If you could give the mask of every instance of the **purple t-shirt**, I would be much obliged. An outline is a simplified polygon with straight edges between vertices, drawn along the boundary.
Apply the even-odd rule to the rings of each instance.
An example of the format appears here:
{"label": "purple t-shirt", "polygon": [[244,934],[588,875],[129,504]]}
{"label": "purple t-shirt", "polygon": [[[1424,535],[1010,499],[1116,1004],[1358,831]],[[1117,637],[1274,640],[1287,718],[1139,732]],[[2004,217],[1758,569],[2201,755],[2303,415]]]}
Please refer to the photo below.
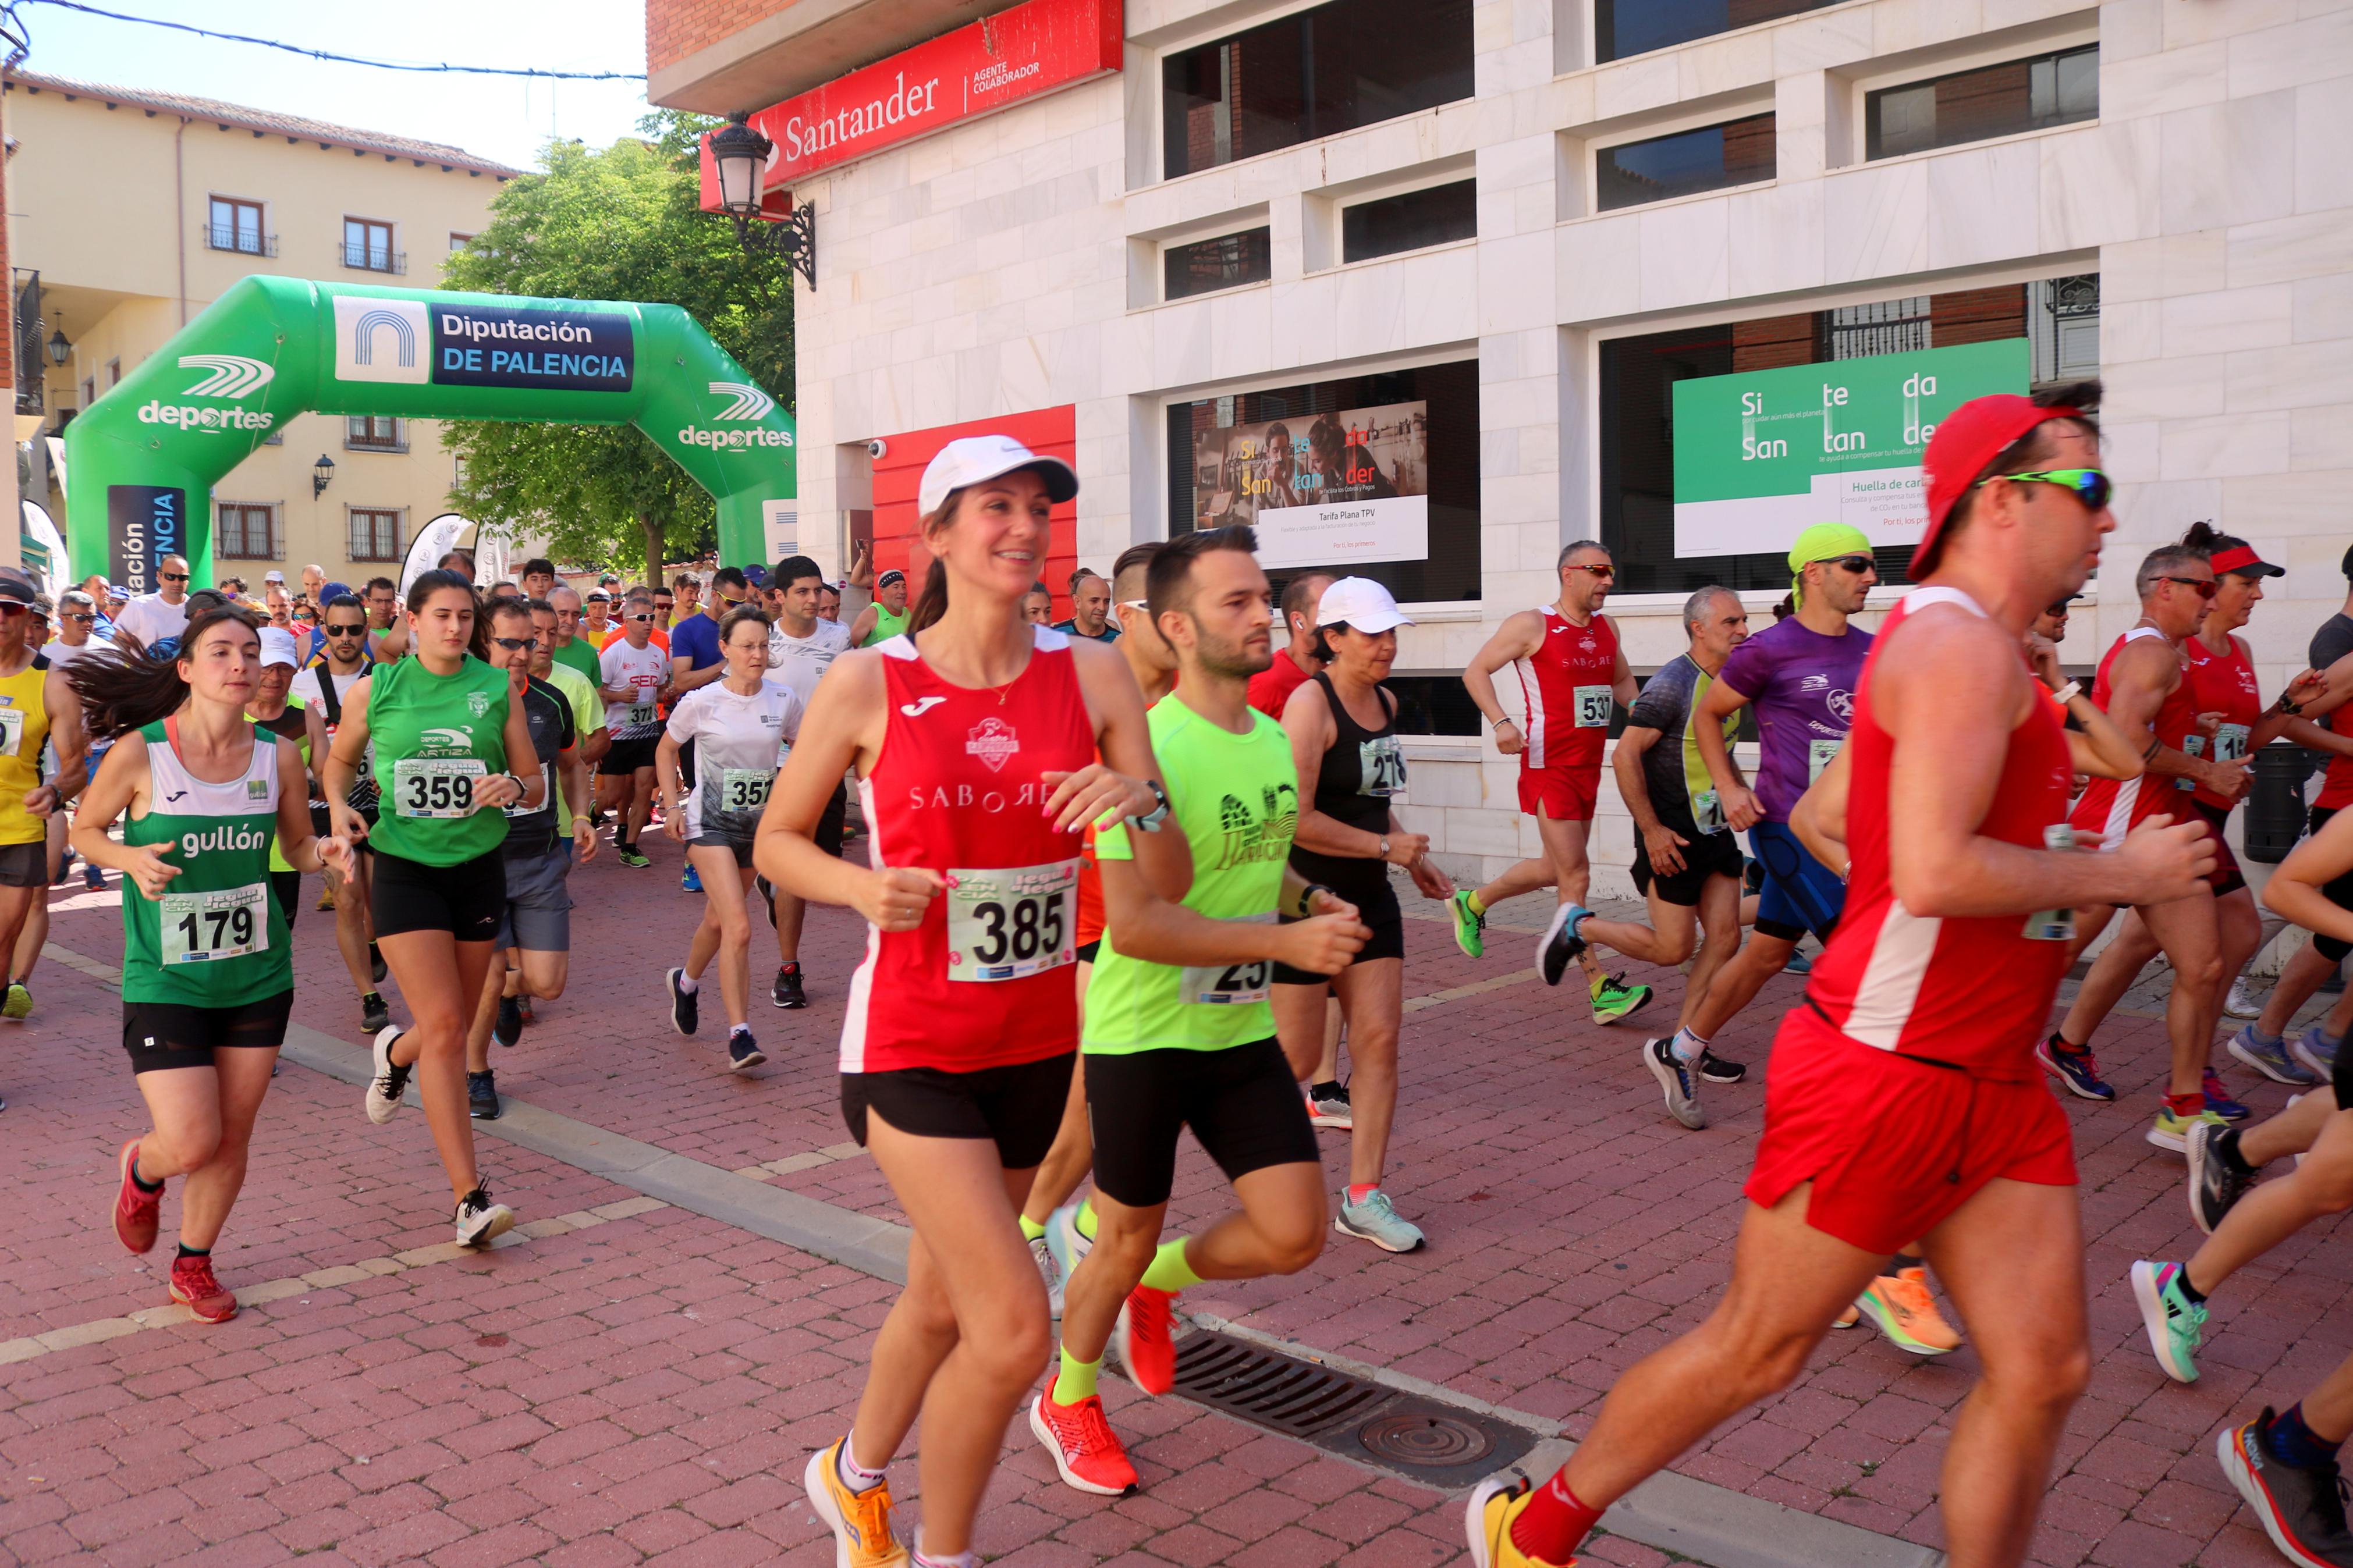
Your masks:
{"label": "purple t-shirt", "polygon": [[1767,820],[1783,824],[1813,778],[1831,761],[1851,728],[1855,694],[1873,637],[1852,624],[1841,637],[1819,635],[1792,616],[1736,647],[1717,679],[1755,705],[1759,728],[1762,761],[1754,786]]}

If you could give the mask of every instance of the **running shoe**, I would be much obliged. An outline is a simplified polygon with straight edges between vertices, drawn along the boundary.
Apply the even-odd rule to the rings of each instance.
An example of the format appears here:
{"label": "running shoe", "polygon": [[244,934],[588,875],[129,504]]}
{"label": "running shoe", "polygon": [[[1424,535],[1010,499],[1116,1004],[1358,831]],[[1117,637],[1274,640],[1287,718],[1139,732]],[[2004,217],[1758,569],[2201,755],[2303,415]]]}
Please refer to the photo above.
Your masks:
{"label": "running shoe", "polygon": [[694,1036],[699,1025],[699,992],[688,992],[681,989],[680,984],[683,977],[683,968],[671,968],[665,976],[670,996],[670,1017],[675,1032],[683,1037]]}
{"label": "running shoe", "polygon": [[2299,1087],[2311,1087],[2322,1079],[2293,1055],[2287,1043],[2278,1037],[2263,1037],[2253,1024],[2248,1024],[2236,1032],[2228,1043],[2228,1050],[2235,1058],[2274,1081]]}
{"label": "running shoe", "polygon": [[171,1300],[187,1307],[196,1321],[212,1324],[226,1322],[237,1314],[238,1304],[233,1293],[222,1287],[215,1277],[208,1254],[177,1257],[172,1265],[167,1289]]}
{"label": "running shoe", "polygon": [[2141,1261],[2132,1263],[2128,1277],[2153,1353],[2168,1377],[2185,1384],[2198,1381],[2197,1356],[2209,1310],[2203,1303],[2191,1303],[2182,1288],[2183,1267],[2180,1263]]}
{"label": "running shoe", "polygon": [[484,1247],[513,1226],[516,1216],[508,1206],[492,1201],[484,1186],[477,1185],[456,1207],[453,1217],[455,1227],[454,1241],[462,1247]]}
{"label": "running shoe", "polygon": [[2211,1235],[2227,1214],[2257,1182],[2254,1173],[2242,1172],[2221,1154],[2218,1142],[2227,1129],[2202,1123],[2192,1128],[2186,1143],[2189,1202],[2193,1219],[2202,1233]]}
{"label": "running shoe", "polygon": [[122,1143],[119,1154],[119,1185],[112,1210],[113,1230],[123,1246],[133,1254],[144,1254],[154,1247],[160,1226],[161,1188],[152,1194],[142,1191],[132,1179],[141,1142],[135,1139]]}
{"label": "running shoe", "polygon": [[1528,1505],[1532,1489],[1526,1476],[1515,1472],[1482,1481],[1471,1495],[1466,1512],[1466,1529],[1472,1568],[1576,1568],[1577,1559],[1572,1557],[1556,1563],[1535,1557],[1521,1550],[1511,1539],[1512,1525]]}
{"label": "running shoe", "polygon": [[1366,1240],[1391,1253],[1405,1253],[1419,1249],[1424,1243],[1424,1234],[1415,1226],[1398,1215],[1386,1193],[1376,1188],[1361,1204],[1348,1201],[1344,1192],[1333,1226],[1339,1233]]}
{"label": "running shoe", "polygon": [[1811,968],[1810,959],[1803,951],[1793,948],[1783,972],[1788,974],[1801,977],[1810,976]]}
{"label": "running shoe", "polygon": [[767,1058],[757,1047],[754,1038],[747,1027],[731,1030],[727,1043],[730,1069],[741,1074],[764,1064]]}
{"label": "running shoe", "polygon": [[1353,1112],[1348,1092],[1345,1085],[1334,1083],[1309,1089],[1306,1094],[1306,1105],[1311,1125],[1317,1128],[1349,1131],[1353,1127]]}
{"label": "running shoe", "polygon": [[1570,963],[1585,951],[1586,944],[1576,933],[1577,927],[1589,912],[1574,903],[1562,903],[1558,907],[1546,931],[1539,940],[1535,952],[1535,963],[1546,984],[1556,986]]}
{"label": "running shoe", "polygon": [[[82,874],[86,888],[93,891],[106,891],[109,886],[102,869],[94,864],[85,862]],[[322,907],[332,909],[330,901]]]}
{"label": "running shoe", "polygon": [[1861,1309],[1857,1304],[1850,1303],[1832,1320],[1831,1328],[1840,1331],[1850,1330],[1857,1326],[1861,1320]]}
{"label": "running shoe", "polygon": [[763,899],[772,930],[776,928],[776,898],[774,887],[765,878],[755,874],[754,887]]}
{"label": "running shoe", "polygon": [[2186,1152],[2189,1132],[2198,1125],[2208,1124],[2220,1128],[2229,1124],[2211,1110],[2202,1110],[2193,1117],[2177,1117],[2169,1108],[2161,1108],[2146,1135],[2147,1142],[2155,1146],[2179,1152]]}
{"label": "running shoe", "polygon": [[388,965],[380,951],[378,942],[372,940],[368,944],[371,971],[371,984],[381,985],[388,976]]}
{"label": "running shoe", "polygon": [[1704,1049],[1697,1065],[1698,1076],[1705,1081],[1720,1084],[1733,1084],[1744,1081],[1746,1075],[1746,1064],[1718,1057],[1710,1049]]}
{"label": "running shoe", "polygon": [[691,893],[702,891],[702,887],[697,868],[690,861],[683,868],[681,878],[681,890]]}
{"label": "running shoe", "polygon": [[782,1009],[799,1009],[807,1006],[799,966],[797,962],[781,965],[772,986],[772,1004]]}
{"label": "running shoe", "polygon": [[361,998],[363,1032],[371,1036],[388,1026],[392,1021],[388,1006],[378,993],[369,992]]}
{"label": "running shoe", "polygon": [[2245,1121],[2253,1114],[2249,1107],[2231,1097],[2225,1086],[2209,1065],[2202,1072],[2201,1088],[2206,1110],[2230,1122]]}
{"label": "running shoe", "polygon": [[2035,1045],[2033,1057],[2046,1072],[2059,1079],[2072,1094],[2079,1098],[2105,1102],[2114,1102],[2116,1091],[2098,1076],[2097,1063],[2088,1047],[2072,1046],[2055,1032]]}
{"label": "running shoe", "polygon": [[493,1041],[503,1047],[512,1047],[518,1043],[522,1026],[521,1008],[515,995],[502,995],[498,1005],[492,1033]]}
{"label": "running shoe", "polygon": [[2316,1022],[2289,1047],[2295,1059],[2316,1075],[2317,1081],[2333,1079],[2334,1065],[2341,1042],[2329,1039]]}
{"label": "running shoe", "polygon": [[1453,920],[1454,937],[1461,951],[1467,956],[1474,959],[1483,957],[1483,932],[1486,921],[1484,914],[1472,911],[1470,907],[1471,890],[1458,890],[1450,897],[1449,905]]}
{"label": "running shoe", "polygon": [[1921,1357],[1949,1353],[1961,1344],[1961,1336],[1942,1318],[1927,1286],[1925,1269],[1911,1267],[1893,1276],[1877,1277],[1856,1302],[1896,1347]]}
{"label": "running shoe", "polygon": [[1050,1315],[1060,1317],[1064,1303],[1064,1282],[1047,1234],[1042,1234],[1029,1240],[1029,1247],[1049,1295]]}
{"label": "running shoe", "polygon": [[61,851],[58,869],[49,885],[53,887],[62,887],[71,879],[73,864],[79,858],[76,851],[69,847]]}
{"label": "running shoe", "polygon": [[1046,1238],[1054,1257],[1060,1278],[1066,1281],[1073,1275],[1078,1265],[1091,1250],[1094,1242],[1076,1226],[1079,1205],[1073,1204],[1058,1208],[1048,1220]]}
{"label": "running shoe", "polygon": [[1598,1025],[1612,1024],[1646,1005],[1652,997],[1652,989],[1645,984],[1626,985],[1623,973],[1604,977],[1593,983],[1590,991],[1594,1022]]}
{"label": "running shoe", "polygon": [[2263,1010],[2263,999],[2250,995],[2245,987],[2245,981],[2243,975],[2234,979],[2222,1009],[2227,1016],[2242,1019],[2259,1019]]}
{"label": "running shoe", "polygon": [[29,989],[22,981],[11,980],[6,987],[5,1002],[0,1002],[0,1018],[20,1022],[29,1016],[33,1006],[33,1000]]}
{"label": "running shoe", "polygon": [[2219,1435],[2216,1452],[2223,1473],[2256,1516],[2277,1550],[2291,1562],[2306,1568],[2353,1568],[2353,1532],[2348,1532],[2346,1516],[2347,1487],[2336,1462],[2311,1468],[2288,1466],[2271,1454],[2268,1439],[2276,1416],[2268,1405],[2255,1420]]}
{"label": "running shoe", "polygon": [[502,1107],[495,1087],[493,1071],[484,1070],[480,1072],[469,1071],[466,1076],[470,1115],[473,1120],[495,1120],[501,1117]]}
{"label": "running shoe", "polygon": [[1138,1487],[1138,1476],[1108,1422],[1098,1395],[1091,1395],[1071,1405],[1057,1405],[1052,1397],[1059,1376],[1058,1367],[1033,1402],[1029,1413],[1029,1427],[1048,1451],[1065,1483],[1077,1489],[1097,1495],[1118,1497],[1132,1494]]}
{"label": "running shoe", "polygon": [[616,858],[621,865],[633,868],[643,868],[650,866],[651,860],[632,845],[617,848]]}
{"label": "running shoe", "polygon": [[315,907],[319,912],[332,912],[335,909],[334,895],[332,889],[323,887]]}
{"label": "running shoe", "polygon": [[836,1568],[908,1568],[910,1552],[893,1538],[891,1522],[892,1500],[886,1480],[862,1491],[853,1491],[840,1480],[838,1456],[846,1437],[815,1453],[804,1469],[804,1489],[817,1516],[829,1527],[836,1542]]}
{"label": "running shoe", "polygon": [[1172,1392],[1174,1384],[1175,1354],[1171,1331],[1174,1293],[1140,1284],[1133,1288],[1115,1320],[1112,1343],[1131,1382],[1142,1392],[1157,1397]]}
{"label": "running shoe", "polygon": [[393,1063],[390,1049],[404,1031],[389,1025],[376,1033],[372,1048],[374,1073],[369,1081],[364,1099],[365,1112],[372,1122],[381,1125],[388,1122],[400,1107],[412,1068]]}
{"label": "running shoe", "polygon": [[536,1023],[531,994],[527,992],[518,992],[516,999],[518,1005],[518,1022],[527,1027]]}
{"label": "running shoe", "polygon": [[1668,1113],[1682,1125],[1692,1130],[1704,1129],[1708,1123],[1699,1098],[1699,1081],[1696,1072],[1673,1054],[1671,1038],[1659,1037],[1646,1040],[1641,1049],[1641,1062],[1661,1086]]}

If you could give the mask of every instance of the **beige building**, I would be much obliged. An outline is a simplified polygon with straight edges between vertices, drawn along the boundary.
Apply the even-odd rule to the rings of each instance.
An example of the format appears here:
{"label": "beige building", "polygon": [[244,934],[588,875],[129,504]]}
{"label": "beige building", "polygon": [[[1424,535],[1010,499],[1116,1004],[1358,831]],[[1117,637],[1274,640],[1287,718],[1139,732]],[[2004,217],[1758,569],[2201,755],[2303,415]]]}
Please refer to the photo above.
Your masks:
{"label": "beige building", "polygon": [[[521,172],[449,147],[203,99],[16,72],[5,80],[8,245],[17,305],[19,410],[54,437],[235,282],[248,274],[438,288],[446,257],[484,226],[500,184]],[[435,421],[295,416],[215,489],[216,570],[259,583],[274,567],[293,582],[304,563],[320,563],[332,579],[357,582],[396,564],[412,530],[445,510],[454,469]],[[64,503],[39,441],[30,499],[42,497],[62,529]],[[333,465],[323,489],[313,478],[322,458]]]}

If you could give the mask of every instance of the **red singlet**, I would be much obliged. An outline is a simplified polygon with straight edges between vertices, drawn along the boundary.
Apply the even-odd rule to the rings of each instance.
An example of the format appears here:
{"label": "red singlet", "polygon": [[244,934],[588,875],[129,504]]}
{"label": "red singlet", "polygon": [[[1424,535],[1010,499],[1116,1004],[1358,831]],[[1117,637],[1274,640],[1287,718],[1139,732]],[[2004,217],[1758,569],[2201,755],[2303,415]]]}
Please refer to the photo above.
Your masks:
{"label": "red singlet", "polygon": [[[2106,834],[2106,848],[2113,850],[2131,828],[2161,811],[2179,821],[2187,819],[2186,789],[2176,789],[2177,779],[2147,773],[2127,781],[2093,777],[2070,818],[2074,827]],[[2164,700],[2149,728],[2152,736],[2164,746],[2189,752],[2193,738],[2202,751],[2203,738],[2193,735],[2200,707],[2187,673]],[[2130,642],[2150,638],[2164,640],[2164,635],[2151,626],[2129,629],[2112,647],[2099,666],[2091,700],[2105,712],[2110,710],[2112,697],[2110,669],[2119,652]]]}
{"label": "red singlet", "polygon": [[1544,639],[1536,652],[1515,661],[1526,712],[1521,763],[1524,769],[1567,768],[1599,770],[1608,736],[1619,645],[1617,635],[1606,618],[1597,612],[1586,626],[1576,625],[1550,605],[1537,607],[1544,624]]}
{"label": "red singlet", "polygon": [[1096,761],[1095,742],[1066,635],[1037,626],[1029,664],[1003,691],[952,686],[927,668],[909,636],[881,643],[889,726],[881,754],[859,786],[877,867],[926,867],[950,880],[913,931],[884,933],[871,928],[867,953],[850,983],[843,1030],[840,1071],[857,1073],[929,1068],[959,1072],[1041,1060],[1076,1049],[1078,1016],[1070,964],[1075,962],[1078,837],[1057,830],[1042,807],[1052,792],[1040,774],[1080,771]]}
{"label": "red singlet", "polygon": [[[2185,679],[2195,712],[2220,712],[2224,717],[2207,753],[2219,762],[2246,757],[2253,729],[2263,710],[2257,679],[2242,640],[2232,635],[2229,654],[2212,654],[2195,635],[2183,646],[2188,661]],[[2234,805],[2201,785],[2194,790],[2196,801],[2227,813]],[[2205,738],[2192,735],[2190,741],[2202,743]]]}

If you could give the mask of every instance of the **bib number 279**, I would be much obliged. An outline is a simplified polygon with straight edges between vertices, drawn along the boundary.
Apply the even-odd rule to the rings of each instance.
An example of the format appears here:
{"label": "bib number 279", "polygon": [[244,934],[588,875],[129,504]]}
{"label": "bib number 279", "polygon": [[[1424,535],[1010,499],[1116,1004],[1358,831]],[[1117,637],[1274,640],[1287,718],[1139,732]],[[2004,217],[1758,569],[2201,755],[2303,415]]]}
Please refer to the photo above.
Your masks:
{"label": "bib number 279", "polygon": [[1072,859],[1023,868],[950,869],[947,897],[948,977],[951,981],[989,983],[1018,979],[1070,963],[1075,959],[1071,942],[1071,909],[1079,863]]}

